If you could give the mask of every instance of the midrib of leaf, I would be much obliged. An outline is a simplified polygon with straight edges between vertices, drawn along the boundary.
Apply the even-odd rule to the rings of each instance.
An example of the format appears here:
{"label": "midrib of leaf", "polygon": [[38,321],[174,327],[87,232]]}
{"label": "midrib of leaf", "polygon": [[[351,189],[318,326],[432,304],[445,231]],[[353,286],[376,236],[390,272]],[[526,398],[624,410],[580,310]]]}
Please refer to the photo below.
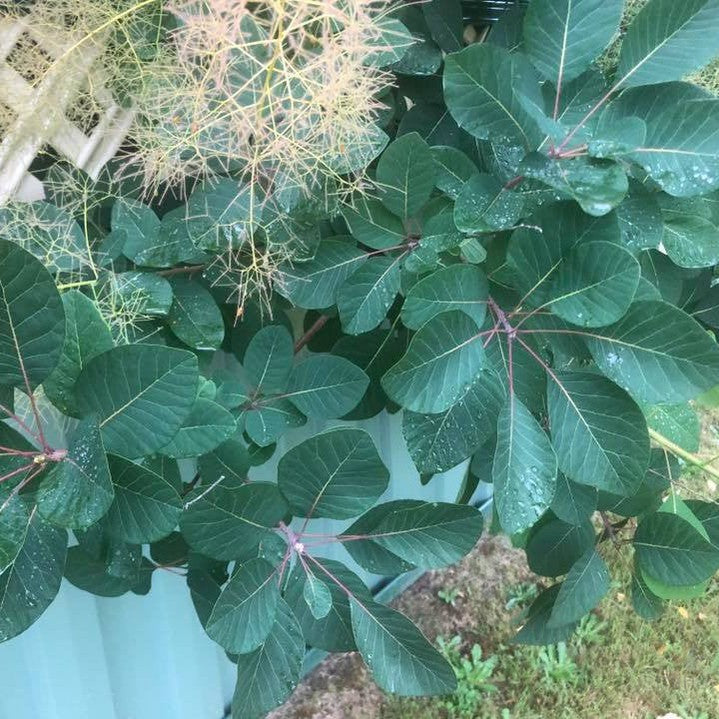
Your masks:
{"label": "midrib of leaf", "polygon": [[585,285],[578,289],[548,301],[543,307],[549,304],[570,298],[578,294],[582,294],[603,284],[604,283],[608,282],[620,277],[627,270],[625,269],[617,271],[612,275],[590,284]]}
{"label": "midrib of leaf", "polygon": [[346,457],[342,459],[334,471],[330,475],[317,494],[313,503],[307,516],[308,521],[313,515],[317,505],[323,496],[327,489],[327,488],[337,474],[344,465],[353,455],[356,451],[358,446],[356,442],[354,446]]}
{"label": "midrib of leaf", "polygon": [[191,313],[187,311],[181,300],[175,295],[173,299],[178,305],[184,314],[186,318],[202,339],[203,341],[207,341],[207,337],[203,329],[196,323],[194,318]]}
{"label": "midrib of leaf", "polygon": [[448,521],[444,521],[416,526],[406,529],[390,531],[378,533],[370,532],[366,538],[373,539],[396,536],[400,536],[405,534],[420,533],[436,528],[446,527],[455,523],[469,519],[469,517],[461,517],[463,518],[452,519]]}
{"label": "midrib of leaf", "polygon": [[568,32],[569,25],[572,9],[572,0],[567,0],[567,11],[563,29],[562,44],[559,63],[554,107],[553,112],[553,119],[557,119],[558,110],[560,98],[563,79],[565,59],[567,46]]}
{"label": "midrib of leaf", "polygon": [[409,372],[413,372],[448,356],[460,350],[467,345],[475,341],[483,334],[480,332],[450,349],[442,353],[422,362],[419,364],[414,364],[406,370],[402,370],[396,373],[396,376],[402,375]]}
{"label": "midrib of leaf", "polygon": [[350,595],[355,602],[370,618],[382,631],[385,635],[391,639],[393,644],[400,648],[403,654],[411,656],[414,661],[418,661],[428,673],[435,674],[431,668],[432,667],[420,658],[406,650],[403,645],[390,630],[386,628],[384,624],[369,611],[354,595]]}
{"label": "midrib of leaf", "polygon": [[517,128],[521,133],[524,138],[527,145],[529,145],[529,140],[523,128],[504,104],[486,88],[478,83],[464,68],[457,64],[457,68],[479,89],[491,98],[502,110]]}
{"label": "midrib of leaf", "polygon": [[231,517],[254,527],[260,529],[266,530],[268,528],[249,519],[236,514],[233,512],[217,504],[209,502],[211,500],[207,500],[211,505],[214,509]]}
{"label": "midrib of leaf", "polygon": [[395,258],[391,264],[371,286],[368,292],[364,293],[365,295],[356,312],[355,317],[359,315],[366,303],[368,303],[371,295],[382,282],[387,275],[394,269],[397,264],[408,252],[408,249]]}
{"label": "midrib of leaf", "polygon": [[134,403],[148,391],[154,387],[159,382],[172,373],[175,368],[174,366],[166,371],[154,380],[148,386],[144,388],[127,402],[116,410],[98,425],[101,428]]}
{"label": "midrib of leaf", "polygon": [[[631,152],[663,153],[668,154],[676,154],[703,157],[707,157],[713,159],[717,157],[717,153],[704,152],[693,150],[686,150],[679,148],[666,148],[644,147],[638,147],[631,150]],[[675,212],[675,214],[682,214],[679,212]]]}
{"label": "midrib of leaf", "polygon": [[467,396],[471,390],[471,386],[467,390],[457,401],[444,415],[441,422],[430,443],[430,446],[428,450],[428,454],[432,453],[440,435],[452,412]]}
{"label": "midrib of leaf", "polygon": [[359,379],[352,379],[343,382],[329,385],[324,385],[312,388],[280,394],[269,398],[270,399],[281,399],[293,397],[304,394],[317,392],[323,390],[336,389],[334,388],[342,387],[348,384],[360,381]]}
{"label": "midrib of leaf", "polygon": [[[277,571],[276,566],[267,578],[242,600],[241,605],[245,604],[258,594],[272,579]],[[237,606],[233,606],[223,613],[221,617],[215,620],[212,624],[213,626],[227,617],[227,615],[235,610]]]}
{"label": "midrib of leaf", "polygon": [[[11,562],[9,562],[5,571],[10,572],[13,568],[18,556],[22,551],[27,538],[28,532],[36,511],[37,511],[37,505],[35,504],[30,512],[22,537],[22,541],[18,543],[18,548],[13,557]],[[7,591],[7,584],[2,597],[0,600],[0,607],[2,607],[4,603],[5,595]],[[0,573],[0,577],[4,575],[5,572]]]}
{"label": "midrib of leaf", "polygon": [[683,24],[678,27],[659,44],[652,50],[619,80],[615,84],[614,89],[618,88],[623,83],[632,75],[648,60],[671,39],[687,25],[694,20],[696,16],[703,8],[700,8],[697,12],[689,17]]}
{"label": "midrib of leaf", "polygon": [[[585,427],[594,444],[605,458],[607,453],[603,449],[601,444],[595,436],[590,426],[577,405],[574,401],[569,392],[564,386],[554,372],[547,364],[538,363],[551,378],[560,390],[565,396],[567,400],[572,407],[580,421]],[[534,352],[528,345],[518,338],[520,343],[530,354],[537,362],[537,355]],[[607,460],[608,464],[614,476],[617,477],[616,471],[612,463]]]}
{"label": "midrib of leaf", "polygon": [[[543,333],[556,334],[565,334],[589,337],[613,343],[636,350],[653,354],[675,360],[673,356],[655,349],[627,342],[617,338],[597,334],[579,330],[564,330],[541,329],[537,330],[522,330],[523,333],[530,334],[539,334]],[[677,358],[676,362],[685,362],[690,361],[685,358]]]}
{"label": "midrib of leaf", "polygon": [[283,276],[298,281],[306,282],[315,276],[323,274],[357,261],[360,261],[366,259],[367,255],[363,254],[326,267],[322,268],[303,276],[294,275],[286,271],[282,273]]}
{"label": "midrib of leaf", "polygon": [[274,355],[277,345],[277,340],[273,338],[272,343],[270,350],[267,354],[266,360],[261,374],[256,388],[258,392],[260,391],[266,375],[269,369],[269,367],[274,357]]}
{"label": "midrib of leaf", "polygon": [[[154,503],[174,510],[182,507],[170,504],[164,500],[158,499],[155,493],[152,495],[144,494],[140,491],[134,489],[127,485],[119,485],[113,481],[114,486],[124,492],[130,493],[136,497],[140,497]],[[180,498],[179,494],[175,493],[178,498]],[[133,482],[134,485],[137,482]]]}

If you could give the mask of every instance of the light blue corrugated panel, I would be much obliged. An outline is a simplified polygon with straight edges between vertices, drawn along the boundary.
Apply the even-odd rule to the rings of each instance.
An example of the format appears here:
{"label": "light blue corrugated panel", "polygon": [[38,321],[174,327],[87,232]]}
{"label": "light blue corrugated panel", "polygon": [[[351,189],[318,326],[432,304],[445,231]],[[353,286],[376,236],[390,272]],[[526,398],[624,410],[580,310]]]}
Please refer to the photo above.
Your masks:
{"label": "light blue corrugated panel", "polygon": [[[183,577],[159,570],[154,574],[151,593],[144,598],[129,594],[118,598],[97,598],[64,582],[58,597],[41,618],[21,636],[0,645],[0,719],[222,719],[234,687],[234,666],[205,634],[195,614]],[[360,426],[370,432],[391,475],[390,486],[382,499],[418,498],[430,501],[453,501],[459,492],[466,464],[437,476],[424,488],[409,456],[401,431],[401,417],[382,414],[368,421],[353,423],[311,423],[283,438],[270,462],[252,471],[252,479],[275,481],[278,458],[289,448],[324,429],[342,424]],[[316,554],[344,561],[372,586],[381,578],[359,568],[340,545],[334,543]],[[312,520],[308,532],[337,533],[349,524],[345,521]]]}

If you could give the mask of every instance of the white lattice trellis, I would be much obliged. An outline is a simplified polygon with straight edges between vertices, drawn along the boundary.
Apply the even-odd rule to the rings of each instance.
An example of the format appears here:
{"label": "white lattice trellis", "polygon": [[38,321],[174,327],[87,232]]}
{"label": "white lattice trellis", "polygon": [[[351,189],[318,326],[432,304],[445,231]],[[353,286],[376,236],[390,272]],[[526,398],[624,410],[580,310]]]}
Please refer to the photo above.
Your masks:
{"label": "white lattice trellis", "polygon": [[[27,200],[38,199],[43,196],[42,184],[28,172],[37,154],[48,145],[77,167],[95,178],[106,163],[115,155],[133,120],[133,114],[118,105],[93,69],[98,50],[97,42],[84,43],[70,32],[51,35],[34,26],[31,14],[21,20],[0,18],[0,102],[9,110],[10,120],[0,131],[0,205],[13,197]],[[80,89],[92,88],[93,106],[100,109],[93,127],[87,131],[77,125],[83,113],[74,106],[80,96]],[[14,50],[21,46],[34,48],[38,59],[37,68],[19,67],[13,60]],[[63,61],[70,52],[74,53],[72,64]],[[40,76],[27,78],[29,68]],[[27,53],[16,53],[19,58],[27,58]],[[44,69],[40,60],[46,60]]]}

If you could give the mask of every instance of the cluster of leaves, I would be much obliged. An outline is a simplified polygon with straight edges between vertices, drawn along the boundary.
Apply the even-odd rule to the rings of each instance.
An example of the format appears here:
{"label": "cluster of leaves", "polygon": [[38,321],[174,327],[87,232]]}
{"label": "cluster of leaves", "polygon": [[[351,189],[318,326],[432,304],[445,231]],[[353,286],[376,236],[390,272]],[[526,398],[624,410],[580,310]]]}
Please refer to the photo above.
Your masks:
{"label": "cluster of leaves", "polygon": [[[559,581],[536,597],[516,641],[554,644],[567,638],[610,588],[604,547],[630,545],[636,560],[632,601],[642,617],[657,617],[665,600],[700,595],[719,566],[719,511],[714,503],[681,499],[675,490],[680,457],[692,461],[699,427],[689,401],[719,384],[719,315],[714,270],[719,256],[719,99],[680,79],[719,52],[719,4],[714,0],[650,0],[626,31],[615,75],[610,81],[592,63],[612,40],[622,14],[622,0],[536,0],[505,15],[484,43],[463,47],[460,3],[436,0],[398,8],[395,20],[415,41],[391,67],[398,77],[382,125],[392,140],[369,169],[375,190],[341,202],[320,183],[314,196],[249,180],[241,171],[197,186],[186,201],[143,202],[132,189],[91,200],[70,207],[34,206],[31,218],[52,217],[62,242],[40,222],[0,226],[0,407],[7,419],[0,427],[0,641],[28,628],[52,602],[62,579],[103,596],[148,592],[154,570],[182,571],[204,629],[238,664],[235,716],[260,717],[286,699],[299,679],[306,645],[332,651],[359,650],[380,687],[401,694],[444,694],[456,687],[453,669],[405,616],[375,601],[365,584],[341,562],[322,557],[322,547],[339,543],[365,571],[385,575],[446,566],[470,551],[482,531],[482,515],[470,503],[480,481],[493,482],[496,521],[526,552],[533,571]],[[424,482],[461,463],[467,470],[456,503],[382,499],[390,476],[368,432],[339,421],[368,419],[384,411],[401,412],[405,444]],[[240,293],[248,279],[224,259],[229,248],[261,268],[257,250],[293,245],[267,276],[264,311]],[[275,454],[278,441],[309,420],[331,421],[330,428],[293,446],[279,458],[276,482],[253,481],[251,473]],[[346,522],[336,535],[312,532],[316,517]],[[51,252],[70,239],[73,253]]]}

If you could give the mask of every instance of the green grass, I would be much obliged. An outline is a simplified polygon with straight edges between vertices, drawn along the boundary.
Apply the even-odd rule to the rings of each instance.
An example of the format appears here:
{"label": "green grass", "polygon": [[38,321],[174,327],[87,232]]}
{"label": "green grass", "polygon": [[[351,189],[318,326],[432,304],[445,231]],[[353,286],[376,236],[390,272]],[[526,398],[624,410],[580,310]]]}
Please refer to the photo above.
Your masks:
{"label": "green grass", "polygon": [[[671,712],[685,719],[714,719],[719,716],[719,583],[715,583],[705,597],[683,605],[669,604],[663,617],[651,624],[634,615],[626,585],[628,556],[614,562],[614,575],[620,577],[598,611],[587,619],[569,642],[551,647],[520,647],[509,643],[516,628],[508,614],[503,621],[496,621],[499,614],[492,612],[493,623],[463,629],[465,640],[442,638],[438,644],[455,668],[460,690],[453,697],[424,700],[388,699],[379,715],[384,719],[649,719]],[[526,588],[506,587],[506,599],[527,594]]]}

